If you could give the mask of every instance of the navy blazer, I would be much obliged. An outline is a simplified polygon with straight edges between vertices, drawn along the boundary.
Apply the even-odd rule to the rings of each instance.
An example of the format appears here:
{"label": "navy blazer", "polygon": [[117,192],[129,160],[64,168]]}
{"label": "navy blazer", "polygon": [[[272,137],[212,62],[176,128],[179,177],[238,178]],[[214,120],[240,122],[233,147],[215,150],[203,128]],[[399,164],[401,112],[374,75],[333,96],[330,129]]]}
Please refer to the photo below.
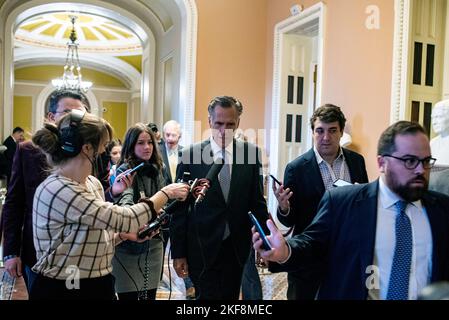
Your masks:
{"label": "navy blazer", "polygon": [[[284,176],[284,186],[290,188],[294,195],[290,199],[290,214],[287,216],[283,216],[278,213],[277,216],[280,222],[286,226],[295,226],[293,234],[299,234],[311,223],[317,212],[318,205],[325,191],[325,187],[322,178],[313,148],[307,152],[294,160],[287,165]],[[351,183],[367,183],[368,181],[364,158],[358,153],[342,148],[351,178]]]}
{"label": "navy blazer", "polygon": [[[319,206],[318,214],[312,223],[301,235],[297,235],[288,240],[292,250],[292,254],[289,260],[281,268],[287,270],[295,270],[299,266],[306,267],[314,263],[320,263],[325,271],[317,299],[367,299],[368,290],[365,284],[368,277],[372,274],[367,271],[367,267],[373,264],[374,256],[377,221],[377,208],[378,180],[369,184],[340,187],[326,192]],[[429,191],[423,196],[422,201],[427,213],[432,232],[433,246],[432,261],[431,282],[449,280],[449,215],[447,211],[449,204],[449,197],[439,193]]]}
{"label": "navy blazer", "polygon": [[[202,202],[195,206],[193,201],[185,204],[173,213],[170,225],[171,252],[172,258],[187,258],[188,264],[196,269],[202,269],[211,266],[216,259],[220,249],[225,228],[225,222],[228,221],[230,230],[230,236],[239,264],[243,266],[247,260],[251,246],[251,223],[247,212],[252,211],[261,222],[267,221],[268,213],[263,193],[261,165],[259,156],[259,149],[251,144],[234,140],[234,150],[230,189],[227,203],[224,198],[218,179],[213,180],[205,198]],[[209,139],[184,149],[177,170],[177,178],[181,177],[184,172],[190,172],[192,179],[199,178],[205,178],[213,163],[213,156]]]}

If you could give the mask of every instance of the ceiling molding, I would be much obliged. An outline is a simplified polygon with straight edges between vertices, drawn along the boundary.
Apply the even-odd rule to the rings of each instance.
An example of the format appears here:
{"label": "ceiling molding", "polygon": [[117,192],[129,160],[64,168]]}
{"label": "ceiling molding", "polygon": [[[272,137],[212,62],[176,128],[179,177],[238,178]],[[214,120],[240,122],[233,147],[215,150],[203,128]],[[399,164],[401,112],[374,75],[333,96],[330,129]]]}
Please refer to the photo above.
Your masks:
{"label": "ceiling molding", "polygon": [[[84,54],[80,56],[80,62],[82,67],[94,69],[114,76],[121,80],[131,90],[140,90],[141,84],[141,74],[132,66],[120,59],[106,55],[101,56],[93,54]],[[25,48],[17,48],[15,51],[14,60],[15,68],[28,67],[26,66],[38,65],[59,64],[63,66],[66,57],[65,53],[56,51],[50,54],[48,49],[35,49],[31,51]]]}

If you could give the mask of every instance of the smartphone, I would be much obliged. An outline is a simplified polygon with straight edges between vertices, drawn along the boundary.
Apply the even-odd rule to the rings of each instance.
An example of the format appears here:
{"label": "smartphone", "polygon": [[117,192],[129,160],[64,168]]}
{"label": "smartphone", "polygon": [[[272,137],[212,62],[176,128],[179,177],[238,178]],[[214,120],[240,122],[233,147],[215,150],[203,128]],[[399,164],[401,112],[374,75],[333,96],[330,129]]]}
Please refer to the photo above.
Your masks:
{"label": "smartphone", "polygon": [[337,179],[337,180],[333,182],[333,186],[338,187],[350,185],[352,185],[352,183],[346,181],[341,179]]}
{"label": "smartphone", "polygon": [[272,175],[271,174],[269,175],[275,182],[276,183],[280,186],[281,184],[281,182]]}
{"label": "smartphone", "polygon": [[[141,163],[135,167],[130,170],[130,171],[126,173],[126,176],[132,173],[137,170],[144,165],[144,162]],[[117,181],[119,182],[122,180],[120,179]]]}
{"label": "smartphone", "polygon": [[259,233],[261,237],[263,242],[262,245],[262,249],[267,250],[267,251],[272,249],[272,248],[267,238],[265,233],[259,223],[255,216],[250,212],[248,212],[249,215],[252,222],[255,227],[257,232]]}

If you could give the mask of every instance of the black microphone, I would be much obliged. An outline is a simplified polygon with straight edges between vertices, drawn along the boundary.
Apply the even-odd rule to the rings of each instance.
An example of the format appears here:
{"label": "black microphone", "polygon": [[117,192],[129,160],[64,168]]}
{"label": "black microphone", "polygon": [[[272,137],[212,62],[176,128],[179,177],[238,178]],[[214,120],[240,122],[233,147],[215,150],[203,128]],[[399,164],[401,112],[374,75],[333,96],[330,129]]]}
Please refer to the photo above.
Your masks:
{"label": "black microphone", "polygon": [[138,238],[141,239],[145,238],[147,236],[152,232],[160,227],[163,222],[172,212],[173,211],[179,207],[183,202],[176,200],[175,200],[167,206],[162,213],[155,220],[150,223],[138,233]]}
{"label": "black microphone", "polygon": [[190,182],[186,180],[186,177],[190,177],[190,172],[184,172],[183,179],[179,182],[185,182],[190,184],[190,190],[186,200],[182,201],[175,200],[164,208],[162,213],[156,219],[150,223],[138,233],[138,239],[142,239],[149,235],[152,232],[160,227],[166,218],[170,216],[172,212],[177,210],[181,206],[188,202],[194,189],[197,187],[199,181],[200,180],[196,179]]}
{"label": "black microphone", "polygon": [[[219,161],[215,162],[214,163],[207,174],[205,178],[211,185],[212,181],[216,179],[224,164],[224,160],[220,157]],[[202,189],[198,196],[196,200],[195,205],[201,202],[205,197],[208,188],[206,184]]]}

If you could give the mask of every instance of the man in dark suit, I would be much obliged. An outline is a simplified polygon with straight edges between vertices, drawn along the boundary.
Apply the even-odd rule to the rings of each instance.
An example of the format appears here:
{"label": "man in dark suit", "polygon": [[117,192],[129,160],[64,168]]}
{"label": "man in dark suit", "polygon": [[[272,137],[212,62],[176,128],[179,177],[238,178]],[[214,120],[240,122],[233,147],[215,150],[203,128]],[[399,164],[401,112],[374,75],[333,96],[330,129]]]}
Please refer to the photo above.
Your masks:
{"label": "man in dark suit", "polygon": [[[314,147],[288,164],[285,170],[283,186],[275,192],[279,205],[277,216],[280,222],[289,227],[294,227],[293,235],[299,234],[311,223],[317,212],[318,205],[325,191],[334,188],[333,183],[339,179],[352,183],[367,183],[368,179],[363,156],[355,152],[340,147],[340,140],[343,134],[346,118],[338,106],[327,104],[316,109],[311,118],[310,123],[313,133]],[[296,271],[288,273],[288,285],[287,296],[289,300],[309,300],[314,299],[318,288],[318,283],[313,282],[314,276],[303,271]],[[311,271],[315,274],[321,272],[318,268]]]}
{"label": "man in dark suit", "polygon": [[302,234],[296,235],[286,242],[271,221],[267,223],[271,233],[269,240],[274,249],[269,251],[260,250],[261,241],[257,233],[253,234],[254,247],[261,252],[262,257],[270,261],[281,262],[271,268],[293,270],[301,266],[305,268],[320,266],[324,271],[323,275],[319,280],[321,284],[317,299],[382,299],[397,300],[416,299],[420,291],[431,282],[449,280],[449,222],[447,210],[449,203],[448,196],[428,190],[429,173],[435,161],[431,156],[428,136],[419,124],[406,121],[400,121],[392,125],[383,132],[379,140],[377,158],[380,175],[378,180],[369,184],[346,186],[327,191],[320,203],[318,213],[314,220]]}
{"label": "man in dark suit", "polygon": [[203,201],[196,205],[192,203],[185,205],[173,214],[170,229],[174,267],[178,275],[182,277],[189,275],[193,281],[198,299],[238,299],[240,290],[243,267],[248,257],[251,245],[251,222],[248,215],[249,210],[265,225],[268,214],[265,200],[263,194],[261,167],[258,148],[250,143],[233,140],[234,132],[238,128],[240,116],[243,109],[241,103],[232,97],[222,96],[212,100],[208,107],[211,138],[183,150],[181,160],[177,170],[177,177],[182,176],[183,172],[190,172],[192,179],[206,177],[214,161],[225,158],[225,163],[216,179],[212,181]]}
{"label": "man in dark suit", "polygon": [[7,149],[3,152],[6,162],[6,181],[8,187],[10,179],[11,176],[12,166],[14,155],[16,151],[17,145],[25,140],[24,135],[24,130],[20,127],[16,127],[13,129],[13,133],[4,140],[3,144]]}
{"label": "man in dark suit", "polygon": [[[3,244],[3,259],[6,271],[13,277],[19,277],[23,275],[29,293],[35,276],[31,269],[36,262],[36,255],[33,242],[32,219],[32,210],[34,193],[38,185],[46,178],[49,173],[49,166],[47,162],[46,157],[41,150],[33,145],[31,140],[23,143],[19,144],[14,159],[11,180],[3,209],[2,217],[4,241]],[[58,120],[64,115],[74,109],[89,111],[89,105],[86,97],[81,93],[77,91],[62,90],[53,92],[50,98],[49,110],[47,114],[47,121],[54,122]]]}
{"label": "man in dark suit", "polygon": [[179,161],[178,161],[181,151],[183,147],[179,145],[179,141],[182,135],[181,125],[177,121],[173,120],[169,120],[164,124],[163,129],[163,138],[161,142],[164,144],[161,148],[161,153],[163,161],[167,170],[166,179],[167,184],[173,183],[176,176],[176,169]]}

